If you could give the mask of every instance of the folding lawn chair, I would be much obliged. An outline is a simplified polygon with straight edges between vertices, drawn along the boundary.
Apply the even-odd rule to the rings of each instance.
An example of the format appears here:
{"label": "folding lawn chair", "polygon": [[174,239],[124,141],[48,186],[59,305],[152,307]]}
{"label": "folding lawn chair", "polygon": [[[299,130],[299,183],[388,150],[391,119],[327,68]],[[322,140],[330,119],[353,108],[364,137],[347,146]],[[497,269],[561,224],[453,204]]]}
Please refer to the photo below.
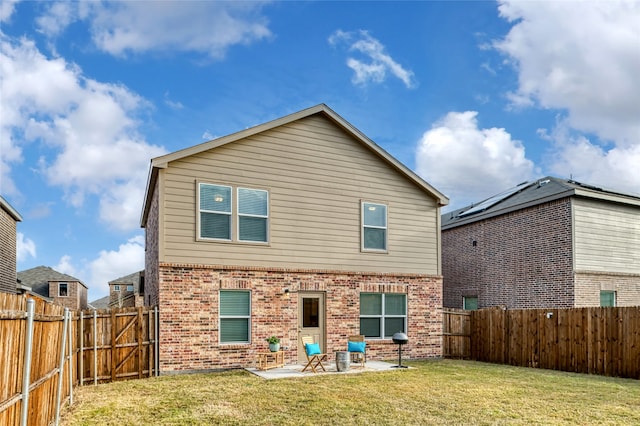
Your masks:
{"label": "folding lawn chair", "polygon": [[314,342],[312,336],[302,336],[302,342],[305,348],[305,354],[307,359],[307,363],[301,372],[303,372],[310,368],[312,372],[317,373],[316,369],[319,367],[324,371],[326,371],[322,361],[327,361],[327,355],[321,351],[319,344]]}

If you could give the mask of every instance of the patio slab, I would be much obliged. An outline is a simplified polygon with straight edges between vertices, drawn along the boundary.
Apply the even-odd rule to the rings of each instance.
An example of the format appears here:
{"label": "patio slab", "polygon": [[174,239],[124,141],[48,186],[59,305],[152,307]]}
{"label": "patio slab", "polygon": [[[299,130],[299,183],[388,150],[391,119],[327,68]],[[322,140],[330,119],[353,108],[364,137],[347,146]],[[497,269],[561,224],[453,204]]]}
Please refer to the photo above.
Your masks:
{"label": "patio slab", "polygon": [[263,371],[253,367],[244,369],[258,376],[268,380],[284,378],[309,377],[336,374],[340,375],[349,374],[356,374],[369,372],[393,370],[396,364],[380,361],[367,361],[364,367],[357,366],[355,367],[352,366],[346,371],[338,373],[335,362],[324,363],[327,372],[320,371],[315,373],[309,370],[302,372],[304,365],[296,364],[285,365],[283,368],[275,368]]}

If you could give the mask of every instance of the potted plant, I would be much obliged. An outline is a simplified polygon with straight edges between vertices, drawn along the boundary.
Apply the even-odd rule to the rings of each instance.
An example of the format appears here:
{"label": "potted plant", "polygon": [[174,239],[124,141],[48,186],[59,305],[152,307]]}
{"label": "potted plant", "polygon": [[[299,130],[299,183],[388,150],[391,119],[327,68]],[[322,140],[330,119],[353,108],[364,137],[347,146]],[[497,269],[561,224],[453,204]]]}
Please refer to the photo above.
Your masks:
{"label": "potted plant", "polygon": [[266,340],[269,344],[269,348],[271,352],[275,352],[279,351],[280,347],[280,339],[275,336],[271,336],[266,339]]}

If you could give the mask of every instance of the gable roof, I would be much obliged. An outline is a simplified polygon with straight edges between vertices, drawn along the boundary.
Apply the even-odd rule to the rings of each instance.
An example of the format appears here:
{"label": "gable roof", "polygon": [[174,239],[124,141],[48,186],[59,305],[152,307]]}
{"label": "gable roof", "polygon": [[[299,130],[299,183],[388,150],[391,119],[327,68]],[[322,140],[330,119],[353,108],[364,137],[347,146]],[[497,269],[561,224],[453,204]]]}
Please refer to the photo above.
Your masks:
{"label": "gable roof", "polygon": [[88,287],[78,279],[69,275],[58,272],[47,266],[39,266],[23,271],[17,272],[17,278],[23,286],[27,286],[35,293],[49,298],[49,281],[74,282],[78,282],[86,288]]}
{"label": "gable roof", "polygon": [[109,308],[110,298],[111,297],[108,295],[101,298],[95,300],[89,303],[90,308],[95,309],[105,309]]}
{"label": "gable roof", "polygon": [[442,230],[448,229],[478,221],[566,197],[582,197],[631,205],[640,208],[640,195],[626,194],[575,181],[548,176],[531,182],[525,182],[479,202],[451,212],[445,213],[441,216]]}
{"label": "gable roof", "polygon": [[151,203],[151,199],[157,178],[159,169],[168,167],[169,163],[177,160],[222,146],[254,135],[320,113],[372,151],[380,158],[423,190],[437,201],[440,206],[444,206],[449,203],[449,199],[396,159],[352,125],[323,103],[292,114],[225,136],[197,145],[152,159],[148,179],[141,219],[141,227],[145,227],[147,217]]}

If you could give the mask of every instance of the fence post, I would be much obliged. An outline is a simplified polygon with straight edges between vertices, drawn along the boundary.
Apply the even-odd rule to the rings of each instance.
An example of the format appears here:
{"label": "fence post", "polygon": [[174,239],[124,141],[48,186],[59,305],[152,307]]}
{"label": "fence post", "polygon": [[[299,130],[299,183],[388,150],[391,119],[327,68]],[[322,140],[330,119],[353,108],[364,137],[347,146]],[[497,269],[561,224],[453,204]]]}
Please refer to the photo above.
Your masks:
{"label": "fence post", "polygon": [[97,312],[94,308],[93,315],[93,333],[94,349],[93,353],[94,363],[94,385],[97,385],[97,367],[98,369],[97,360]]}
{"label": "fence post", "polygon": [[22,392],[21,421],[21,426],[27,426],[28,417],[29,391],[30,383],[30,375],[32,356],[33,328],[33,324],[35,307],[35,303],[33,299],[27,299],[27,318],[25,342],[25,355],[23,371]]}
{"label": "fence post", "polygon": [[159,376],[159,337],[158,339],[159,325],[158,308],[157,304],[154,308],[154,320],[155,326],[154,335],[155,343],[154,341],[155,351],[155,377]]}
{"label": "fence post", "polygon": [[69,389],[69,395],[70,399],[69,404],[72,405],[73,403],[73,372],[72,368],[73,360],[72,343],[73,345],[72,334],[72,319],[73,315],[70,310],[67,313],[69,317],[68,322],[68,367]]}
{"label": "fence post", "polygon": [[79,327],[78,325],[79,333],[79,357],[78,361],[79,367],[78,377],[80,386],[83,386],[83,382],[84,378],[83,373],[84,346],[83,348],[84,340],[84,328],[83,323],[84,325],[83,311],[80,311],[79,316]]}
{"label": "fence post", "polygon": [[55,425],[59,426],[62,387],[63,381],[64,358],[65,356],[65,347],[68,323],[68,315],[69,309],[65,307],[63,318],[63,331],[61,337],[61,344],[60,359],[58,375],[58,386],[56,403],[55,418]]}

